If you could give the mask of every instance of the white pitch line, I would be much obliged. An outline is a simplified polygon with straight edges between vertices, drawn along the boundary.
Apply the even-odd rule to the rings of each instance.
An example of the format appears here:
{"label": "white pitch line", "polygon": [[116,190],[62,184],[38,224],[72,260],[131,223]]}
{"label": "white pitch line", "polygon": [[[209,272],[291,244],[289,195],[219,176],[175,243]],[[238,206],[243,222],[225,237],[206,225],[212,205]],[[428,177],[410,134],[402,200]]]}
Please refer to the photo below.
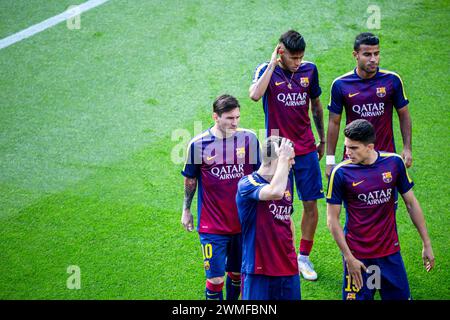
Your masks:
{"label": "white pitch line", "polygon": [[90,0],[88,1],[51,18],[48,19],[32,26],[19,32],[0,40],[0,50],[22,40],[32,36],[47,29],[67,20],[79,15],[84,12],[103,4],[110,0]]}

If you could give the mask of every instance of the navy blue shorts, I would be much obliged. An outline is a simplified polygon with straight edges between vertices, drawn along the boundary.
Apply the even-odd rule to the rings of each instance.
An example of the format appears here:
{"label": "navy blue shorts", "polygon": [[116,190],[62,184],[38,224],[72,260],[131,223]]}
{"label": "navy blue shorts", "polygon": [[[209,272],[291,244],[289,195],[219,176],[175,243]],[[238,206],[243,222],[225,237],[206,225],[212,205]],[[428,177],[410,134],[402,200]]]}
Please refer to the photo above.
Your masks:
{"label": "navy blue shorts", "polygon": [[[359,259],[369,269],[370,273],[362,272],[363,278],[363,287],[359,290],[351,283],[349,281],[349,277],[347,272],[346,263],[344,262],[344,281],[342,292],[343,296],[343,300],[373,300],[376,291],[379,290],[380,294],[382,300],[410,300],[411,298],[410,290],[405,268],[400,252],[384,257],[372,259]],[[377,273],[380,277],[378,283],[376,279]]]}
{"label": "navy blue shorts", "polygon": [[199,233],[202,250],[205,271],[207,279],[224,276],[226,272],[233,272],[240,273],[242,260],[242,238],[241,234],[231,235],[219,235],[215,234]]}
{"label": "navy blue shorts", "polygon": [[242,300],[301,300],[300,278],[298,274],[291,276],[271,276],[252,274],[242,274]]}
{"label": "navy blue shorts", "polygon": [[309,201],[324,198],[323,187],[322,182],[322,178],[317,151],[313,151],[313,152],[295,157],[295,163],[291,171],[290,176],[292,179],[292,174],[294,175],[297,193],[299,199],[303,201]]}

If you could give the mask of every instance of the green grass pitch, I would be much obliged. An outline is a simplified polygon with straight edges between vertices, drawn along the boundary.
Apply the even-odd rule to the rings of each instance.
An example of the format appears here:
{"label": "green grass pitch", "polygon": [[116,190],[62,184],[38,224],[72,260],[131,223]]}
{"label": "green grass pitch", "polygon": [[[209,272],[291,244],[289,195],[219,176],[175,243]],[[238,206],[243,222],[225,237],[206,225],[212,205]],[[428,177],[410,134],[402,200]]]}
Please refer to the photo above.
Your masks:
{"label": "green grass pitch", "polygon": [[[367,8],[373,1],[124,1],[112,1],[81,15],[81,30],[71,30],[63,23],[0,51],[0,299],[203,299],[204,277],[198,234],[184,232],[180,223],[183,189],[180,163],[171,162],[171,151],[187,141],[172,138],[172,133],[179,128],[194,133],[194,122],[201,121],[204,129],[211,124],[211,103],[218,94],[227,93],[237,96],[241,103],[241,126],[258,130],[264,127],[262,105],[248,99],[248,90],[254,70],[258,63],[268,60],[280,34],[290,28],[300,30],[307,42],[306,59],[317,63],[323,93],[321,99],[326,109],[332,79],[354,68],[352,45],[355,35],[366,30]],[[449,231],[449,134],[450,120],[449,107],[450,5],[448,1],[402,1],[376,1],[381,10],[381,29],[373,30],[381,39],[381,67],[398,72],[404,81],[413,121],[413,166],[410,173],[416,184],[415,191],[424,211],[436,258],[436,268],[428,275],[422,266],[420,239],[401,202],[397,215],[402,251],[414,299],[450,299]],[[302,298],[307,299],[340,299],[342,272],[340,253],[326,226],[325,200],[319,202],[319,222],[312,257],[320,278],[316,283],[302,282]],[[78,1],[17,1],[0,1],[0,39],[59,13]],[[81,271],[81,290],[69,290],[66,285],[69,265],[79,266]],[[298,232],[301,204],[296,199],[294,215]],[[395,125],[397,145],[402,146],[397,119]],[[341,138],[337,153],[343,151]]]}

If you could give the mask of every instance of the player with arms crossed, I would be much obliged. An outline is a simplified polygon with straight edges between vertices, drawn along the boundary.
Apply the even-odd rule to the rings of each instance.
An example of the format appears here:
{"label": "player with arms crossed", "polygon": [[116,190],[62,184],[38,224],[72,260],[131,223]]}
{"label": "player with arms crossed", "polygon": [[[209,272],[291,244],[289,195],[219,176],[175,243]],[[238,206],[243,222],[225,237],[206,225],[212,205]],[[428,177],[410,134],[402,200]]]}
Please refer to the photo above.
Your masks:
{"label": "player with arms crossed", "polygon": [[404,91],[403,83],[399,75],[387,70],[379,69],[380,54],[379,39],[371,33],[361,33],[355,38],[353,55],[356,59],[357,65],[355,69],[335,79],[332,84],[330,102],[328,107],[329,111],[329,121],[327,135],[327,142],[326,173],[328,177],[335,162],[335,153],[340,129],[341,115],[345,108],[347,124],[357,119],[365,119],[372,123],[375,129],[377,138],[374,149],[389,152],[396,152],[393,131],[393,108],[397,111],[403,142],[403,149],[402,156],[408,169],[412,164],[411,119],[408,108],[408,101]]}
{"label": "player with arms crossed", "polygon": [[[413,182],[408,175],[405,164],[399,155],[374,150],[375,130],[367,120],[358,119],[347,125],[344,131],[346,151],[349,159],[337,165],[331,173],[327,196],[327,206],[328,226],[343,255],[344,271],[343,299],[373,300],[376,289],[379,289],[382,300],[402,300],[411,299],[410,291],[405,268],[401,255],[396,223],[394,190],[397,188],[403,199],[411,219],[423,241],[422,257],[427,273],[434,267],[434,257],[422,210],[412,190]],[[381,276],[379,288],[367,286],[368,275],[365,271],[370,266],[378,266]],[[339,218],[342,201],[346,211],[345,231],[342,229]]]}
{"label": "player with arms crossed", "polygon": [[[296,157],[293,169],[298,197],[302,201],[304,210],[301,225],[301,238],[298,259],[299,269],[303,277],[308,280],[317,280],[317,274],[309,258],[318,221],[317,199],[324,198],[319,161],[324,154],[325,149],[323,117],[323,111],[319,96],[321,92],[317,68],[312,62],[303,61],[306,45],[304,38],[297,31],[291,30],[281,36],[269,62],[260,64],[255,71],[253,82],[249,89],[249,95],[252,100],[257,101],[262,97],[267,132],[267,136],[278,135],[288,138],[294,143]],[[317,145],[312,131],[309,113],[309,107],[310,103],[313,117],[320,141]]]}
{"label": "player with arms crossed", "polygon": [[213,102],[213,118],[215,122],[214,126],[191,140],[188,147],[186,163],[182,172],[184,176],[185,194],[181,222],[187,231],[193,231],[194,227],[192,214],[190,208],[198,184],[199,187],[198,198],[198,224],[197,229],[200,239],[204,261],[204,267],[207,279],[205,293],[207,300],[223,300],[224,275],[227,271],[226,292],[226,300],[235,300],[239,299],[241,282],[240,273],[242,257],[241,230],[235,199],[239,179],[252,172],[259,167],[259,143],[254,133],[248,130],[238,128],[240,117],[240,105],[236,98],[229,95],[221,95]]}
{"label": "player with arms crossed", "polygon": [[300,278],[298,270],[293,232],[294,225],[291,216],[293,212],[292,200],[292,183],[289,177],[289,171],[294,162],[295,155],[293,146],[289,140],[271,135],[265,142],[262,148],[262,164],[258,171],[244,177],[239,181],[236,199],[242,229],[243,247],[243,260],[242,264],[243,284],[242,300],[300,300]]}

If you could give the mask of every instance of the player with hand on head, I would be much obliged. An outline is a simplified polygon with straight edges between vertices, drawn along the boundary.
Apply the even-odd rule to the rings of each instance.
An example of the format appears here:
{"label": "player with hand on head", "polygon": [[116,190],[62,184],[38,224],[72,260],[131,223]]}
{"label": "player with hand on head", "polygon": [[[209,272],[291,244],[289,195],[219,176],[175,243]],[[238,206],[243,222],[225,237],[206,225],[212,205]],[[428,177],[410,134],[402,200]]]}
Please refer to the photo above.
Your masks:
{"label": "player with hand on head", "polygon": [[[303,277],[308,280],[317,280],[317,274],[312,263],[309,258],[318,221],[318,214],[317,199],[324,198],[319,162],[325,151],[325,137],[323,121],[323,110],[320,100],[321,90],[319,83],[318,71],[316,65],[311,62],[303,60],[306,44],[303,36],[294,30],[290,30],[283,34],[273,52],[270,61],[259,65],[256,69],[252,84],[249,89],[249,95],[252,100],[257,101],[262,98],[265,117],[267,136],[278,135],[290,139],[295,145],[295,164],[292,171],[296,186],[298,196],[303,205],[303,212],[301,226],[301,236],[298,260],[299,268]],[[309,115],[309,108],[310,104],[314,121],[320,141],[316,144]]]}
{"label": "player with hand on head", "polygon": [[345,110],[347,124],[357,119],[365,119],[372,123],[375,129],[377,137],[375,144],[375,149],[390,152],[396,152],[393,133],[393,108],[397,111],[403,142],[403,149],[402,156],[408,169],[412,164],[412,138],[411,119],[408,107],[409,102],[405,94],[403,83],[399,75],[393,72],[379,68],[380,54],[379,39],[371,33],[361,33],[355,38],[353,55],[356,60],[357,65],[355,69],[335,79],[331,87],[330,102],[328,106],[329,112],[329,120],[327,138],[326,174],[328,177],[335,162],[335,152],[339,134],[342,111]]}
{"label": "player with hand on head", "polygon": [[293,212],[292,200],[292,183],[289,177],[289,171],[294,162],[295,152],[292,144],[288,139],[272,136],[264,142],[262,149],[262,164],[258,170],[244,177],[239,181],[236,199],[242,229],[243,249],[242,274],[243,278],[242,300],[300,300],[300,278],[298,270],[293,232],[294,225],[291,216]]}
{"label": "player with hand on head", "polygon": [[185,192],[181,222],[187,231],[194,231],[193,217],[190,208],[198,184],[199,188],[197,207],[198,211],[197,228],[200,239],[204,261],[204,267],[207,279],[205,293],[207,300],[223,300],[224,275],[227,271],[226,292],[226,300],[237,300],[240,294],[241,280],[240,273],[242,257],[241,246],[241,227],[239,221],[235,199],[239,179],[259,168],[259,141],[253,132],[238,127],[240,118],[240,105],[235,97],[228,95],[221,95],[214,101],[213,112],[214,126],[195,137],[189,143],[186,163],[183,169]]}
{"label": "player with hand on head", "polygon": [[[379,289],[382,300],[405,300],[411,298],[407,275],[401,255],[396,223],[395,201],[394,190],[398,190],[402,197],[410,217],[423,242],[422,254],[423,262],[427,272],[433,268],[435,261],[422,210],[412,190],[413,185],[401,156],[394,154],[375,150],[375,130],[372,124],[366,120],[359,119],[348,124],[344,130],[346,151],[349,160],[343,161],[334,168],[330,176],[327,197],[327,206],[328,226],[343,255],[344,269],[343,299],[373,300],[376,289]],[[379,288],[367,286],[368,274],[365,272],[369,266],[378,266],[381,276]],[[343,201],[346,213],[345,233],[342,228],[339,217]]]}

